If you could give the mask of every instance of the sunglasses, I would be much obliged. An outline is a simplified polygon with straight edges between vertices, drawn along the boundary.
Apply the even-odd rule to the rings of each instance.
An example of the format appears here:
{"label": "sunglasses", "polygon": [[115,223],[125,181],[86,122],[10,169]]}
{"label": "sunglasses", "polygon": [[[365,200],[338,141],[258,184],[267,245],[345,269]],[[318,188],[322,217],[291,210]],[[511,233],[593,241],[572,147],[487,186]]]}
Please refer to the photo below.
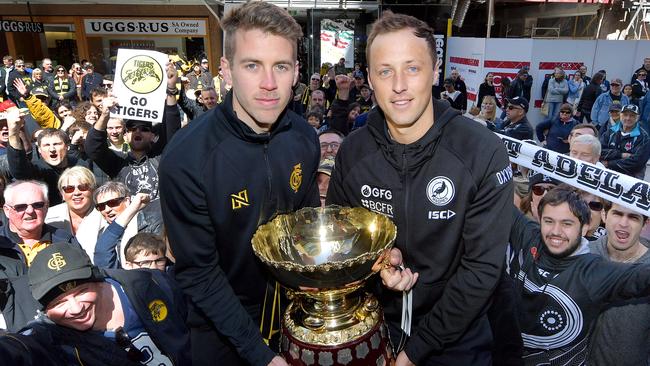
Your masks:
{"label": "sunglasses", "polygon": [[510,105],[506,108],[509,110],[522,109],[523,109],[523,108],[516,106]]}
{"label": "sunglasses", "polygon": [[85,192],[90,190],[91,189],[91,185],[87,183],[86,183],[75,186],[73,185],[68,185],[64,186],[61,188],[64,192],[68,194],[72,193],[77,189],[81,192]]}
{"label": "sunglasses", "polygon": [[619,87],[622,85],[618,84],[612,83],[610,85],[613,87]]}
{"label": "sunglasses", "polygon": [[61,69],[57,70],[57,73],[65,73],[65,70],[64,69]]}
{"label": "sunglasses", "polygon": [[604,207],[602,203],[598,201],[589,201],[587,203],[590,209],[594,211],[602,211]]}
{"label": "sunglasses", "polygon": [[134,346],[125,330],[121,326],[115,330],[115,339],[118,346],[127,350],[127,358],[131,361],[139,362],[145,360],[145,354],[141,350]]}
{"label": "sunglasses", "polygon": [[118,206],[124,201],[126,197],[118,197],[101,203],[97,203],[95,206],[98,211],[104,211],[106,207],[107,206],[111,208],[114,208]]}
{"label": "sunglasses", "polygon": [[16,68],[22,68],[25,66],[23,65],[15,65]]}
{"label": "sunglasses", "polygon": [[637,75],[640,77],[641,76],[647,76],[647,74],[643,73],[641,73]]}
{"label": "sunglasses", "polygon": [[151,127],[145,126],[130,126],[132,127],[127,127],[127,131],[130,132],[134,132],[137,130],[141,131],[142,132],[150,132],[152,131]]}
{"label": "sunglasses", "polygon": [[556,187],[533,186],[531,190],[532,190],[533,194],[540,196],[547,192],[551,190]]}
{"label": "sunglasses", "polygon": [[35,210],[39,210],[44,208],[47,204],[46,202],[40,201],[38,202],[34,202],[29,204],[25,204],[7,205],[7,206],[12,208],[15,211],[20,213],[26,211],[29,206],[30,206]]}

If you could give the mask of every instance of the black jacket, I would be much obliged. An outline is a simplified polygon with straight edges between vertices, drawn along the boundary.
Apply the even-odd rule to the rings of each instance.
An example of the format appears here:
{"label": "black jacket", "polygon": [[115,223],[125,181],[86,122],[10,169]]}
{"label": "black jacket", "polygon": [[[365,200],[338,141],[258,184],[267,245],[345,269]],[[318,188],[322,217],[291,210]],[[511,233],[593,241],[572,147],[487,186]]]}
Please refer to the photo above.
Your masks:
{"label": "black jacket", "polygon": [[539,225],[511,206],[513,221],[510,237],[511,246],[509,272],[516,282],[515,286],[519,294],[520,322],[525,349],[524,358],[527,365],[553,365],[562,360],[571,360],[571,365],[583,365],[585,360],[589,334],[592,326],[600,313],[606,305],[612,302],[650,295],[650,264],[634,265],[610,262],[599,256],[589,253],[588,243],[585,238],[574,254],[560,259],[551,256],[543,243]]}
{"label": "black jacket", "polygon": [[[600,160],[607,162],[607,167],[612,170],[635,177],[642,180],[644,179],[646,168],[646,164],[650,156],[650,137],[645,130],[641,127],[639,121],[629,134],[625,135],[622,134],[622,123],[619,122],[608,129],[600,138],[602,148]],[[621,157],[624,152],[632,155],[626,158]]]}
{"label": "black jacket", "polygon": [[526,116],[525,116],[516,123],[510,123],[510,121],[506,121],[504,125],[502,130],[496,131],[507,136],[513,138],[520,140],[532,140],[534,137],[534,131],[531,125]]}
{"label": "black jacket", "polygon": [[8,96],[14,103],[18,104],[21,97],[20,93],[18,91],[14,85],[14,80],[18,79],[18,78],[22,79],[24,83],[29,91],[32,81],[30,74],[25,71],[22,73],[16,69],[12,69],[9,73],[6,86],[6,92]]}
{"label": "black jacket", "polygon": [[65,169],[75,166],[82,166],[92,170],[91,164],[86,160],[79,159],[72,154],[68,154],[67,159],[67,164],[64,166],[52,166],[41,159],[34,161],[29,158],[24,150],[18,150],[8,145],[7,148],[7,156],[10,173],[15,179],[26,180],[31,179],[43,181],[48,185],[48,200],[51,207],[64,201],[57,187],[58,180]]}
{"label": "black jacket", "polygon": [[224,102],[194,121],[187,127],[179,131],[167,147],[160,164],[160,187],[162,212],[171,247],[176,259],[176,279],[189,297],[196,313],[190,315],[190,327],[209,326],[230,339],[240,356],[253,365],[267,365],[275,355],[263,342],[258,323],[268,279],[262,264],[255,256],[251,247],[251,239],[258,226],[266,222],[276,214],[290,212],[305,206],[318,206],[320,202],[315,178],[320,156],[320,149],[314,129],[299,116],[290,111],[282,113],[270,133],[258,134],[237,118],[232,108],[232,93],[228,93]]}
{"label": "black jacket", "polygon": [[[41,309],[41,305],[32,297],[29,285],[27,263],[22,251],[17,245],[23,241],[9,229],[9,224],[0,227],[0,309],[10,331],[16,331],[25,326],[29,321],[33,320],[37,310]],[[66,242],[81,248],[78,242],[70,232],[44,224],[41,240],[53,243],[60,242]]]}
{"label": "black jacket", "polygon": [[158,167],[162,151],[175,132],[180,128],[180,115],[178,107],[166,105],[162,123],[153,127],[158,129],[158,139],[153,145],[148,154],[137,160],[132,153],[125,154],[109,149],[106,130],[100,131],[93,127],[88,133],[85,142],[85,152],[100,169],[110,177],[124,183],[129,189],[130,194],[134,195],[141,192],[149,193],[152,199],[158,199]]}
{"label": "black jacket", "polygon": [[598,96],[602,93],[602,89],[601,89],[599,84],[590,83],[590,84],[586,86],[582,93],[581,98],[578,104],[577,109],[579,111],[584,115],[590,115],[594,103]]}
{"label": "black jacket", "polygon": [[[361,206],[391,217],[399,228],[395,245],[402,253],[405,265],[421,275],[413,290],[413,331],[405,350],[412,362],[422,364],[435,354],[440,355],[449,346],[461,340],[468,329],[476,329],[478,323],[487,325],[484,316],[490,298],[500,276],[510,223],[501,213],[512,201],[511,171],[506,151],[499,139],[490,131],[462,116],[445,101],[434,100],[434,125],[420,140],[408,145],[399,144],[388,138],[387,125],[379,108],[370,111],[367,125],[351,133],[344,141],[338,153],[327,196],[327,203],[356,207]],[[401,293],[380,289],[379,297],[388,322],[399,327],[401,314]],[[489,326],[483,330],[489,334]]]}

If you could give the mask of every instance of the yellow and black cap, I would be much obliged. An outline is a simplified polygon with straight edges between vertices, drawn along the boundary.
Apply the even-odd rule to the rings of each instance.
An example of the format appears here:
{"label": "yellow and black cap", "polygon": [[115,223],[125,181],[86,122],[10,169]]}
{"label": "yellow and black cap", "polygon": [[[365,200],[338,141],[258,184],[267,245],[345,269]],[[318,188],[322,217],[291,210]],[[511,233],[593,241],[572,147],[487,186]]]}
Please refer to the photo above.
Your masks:
{"label": "yellow and black cap", "polygon": [[29,282],[33,297],[45,306],[61,294],[66,292],[86,282],[91,282],[102,281],[104,277],[100,273],[97,267],[93,266],[88,256],[83,249],[72,244],[68,243],[53,243],[38,253],[32,262],[29,269]]}

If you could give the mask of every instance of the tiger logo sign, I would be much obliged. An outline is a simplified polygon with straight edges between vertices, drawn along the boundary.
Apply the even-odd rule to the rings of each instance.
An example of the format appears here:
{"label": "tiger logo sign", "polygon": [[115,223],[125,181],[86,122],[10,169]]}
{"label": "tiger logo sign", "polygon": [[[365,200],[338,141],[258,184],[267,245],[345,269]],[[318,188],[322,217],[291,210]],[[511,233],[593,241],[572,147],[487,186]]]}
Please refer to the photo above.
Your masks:
{"label": "tiger logo sign", "polygon": [[112,116],[119,118],[146,121],[157,123],[161,122],[163,117],[166,92],[167,76],[165,68],[168,60],[167,55],[156,51],[127,49],[119,49],[118,51],[113,89],[113,93],[118,99],[118,104],[111,112]]}

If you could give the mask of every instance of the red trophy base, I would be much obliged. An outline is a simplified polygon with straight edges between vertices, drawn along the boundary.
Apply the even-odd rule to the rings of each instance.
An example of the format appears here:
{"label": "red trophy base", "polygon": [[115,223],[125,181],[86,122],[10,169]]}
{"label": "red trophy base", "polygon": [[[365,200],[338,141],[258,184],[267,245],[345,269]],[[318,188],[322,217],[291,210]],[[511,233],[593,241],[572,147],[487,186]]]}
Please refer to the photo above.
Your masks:
{"label": "red trophy base", "polygon": [[282,330],[281,351],[283,356],[289,365],[296,366],[381,366],[388,365],[391,358],[391,353],[385,326],[380,320],[369,332],[350,342],[332,346],[328,346],[309,344],[300,341],[291,335],[284,325]]}

